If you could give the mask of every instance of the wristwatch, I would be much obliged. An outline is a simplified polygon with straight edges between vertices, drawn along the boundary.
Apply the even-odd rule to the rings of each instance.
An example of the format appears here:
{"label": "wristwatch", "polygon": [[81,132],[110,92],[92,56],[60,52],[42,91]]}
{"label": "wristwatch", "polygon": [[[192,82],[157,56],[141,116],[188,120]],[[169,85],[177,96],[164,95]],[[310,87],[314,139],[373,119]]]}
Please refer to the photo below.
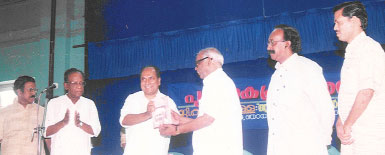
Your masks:
{"label": "wristwatch", "polygon": [[178,129],[178,125],[176,125],[175,128],[176,132],[175,130],[176,135],[179,135],[180,133]]}

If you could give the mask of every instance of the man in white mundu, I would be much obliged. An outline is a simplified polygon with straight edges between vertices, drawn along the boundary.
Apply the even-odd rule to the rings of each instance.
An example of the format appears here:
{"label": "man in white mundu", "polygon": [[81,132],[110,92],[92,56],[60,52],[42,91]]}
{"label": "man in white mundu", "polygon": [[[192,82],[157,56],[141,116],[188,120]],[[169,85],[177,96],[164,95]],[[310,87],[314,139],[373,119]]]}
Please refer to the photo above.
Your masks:
{"label": "man in white mundu", "polygon": [[177,124],[178,122],[171,120],[171,111],[179,113],[173,100],[159,91],[159,88],[161,80],[159,70],[156,66],[148,66],[141,69],[140,82],[142,91],[131,94],[127,97],[121,110],[120,121],[121,125],[125,128],[126,138],[126,144],[124,150],[124,155],[167,155],[170,141],[170,136],[162,136],[159,132],[158,127],[163,124]]}

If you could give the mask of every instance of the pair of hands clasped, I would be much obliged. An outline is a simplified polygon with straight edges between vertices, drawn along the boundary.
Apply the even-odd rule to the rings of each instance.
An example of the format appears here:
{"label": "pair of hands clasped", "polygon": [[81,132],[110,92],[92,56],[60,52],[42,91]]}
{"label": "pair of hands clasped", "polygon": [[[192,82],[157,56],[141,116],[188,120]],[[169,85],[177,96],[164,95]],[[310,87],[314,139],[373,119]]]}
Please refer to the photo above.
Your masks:
{"label": "pair of hands clasped", "polygon": [[[80,120],[80,116],[79,112],[75,111],[74,120],[75,126],[80,127],[82,126],[82,122]],[[69,109],[67,109],[64,117],[62,121],[64,124],[64,126],[68,124],[69,122],[70,113]]]}
{"label": "pair of hands clasped", "polygon": [[337,135],[339,139],[340,139],[342,144],[346,145],[350,145],[354,142],[354,138],[353,140],[351,133],[352,131],[351,126],[345,125],[340,122],[340,120],[338,120],[336,125]]}
{"label": "pair of hands clasped", "polygon": [[[161,135],[166,136],[174,136],[179,134],[179,132],[177,130],[177,125],[167,124],[163,124],[159,127],[159,131]],[[147,106],[147,109],[146,114],[150,117],[148,118],[152,118],[152,112],[156,111],[155,110],[155,106],[153,101],[150,101]],[[172,119],[177,120],[179,122],[180,122],[180,118],[181,116],[177,113],[173,111],[171,111],[171,113]]]}

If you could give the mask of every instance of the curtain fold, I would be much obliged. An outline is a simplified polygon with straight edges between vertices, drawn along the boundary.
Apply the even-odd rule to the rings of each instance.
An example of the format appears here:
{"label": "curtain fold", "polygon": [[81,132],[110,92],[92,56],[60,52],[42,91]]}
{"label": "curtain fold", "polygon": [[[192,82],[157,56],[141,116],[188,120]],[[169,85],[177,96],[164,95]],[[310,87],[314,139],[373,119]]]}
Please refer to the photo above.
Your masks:
{"label": "curtain fold", "polygon": [[[225,59],[225,63],[252,60],[259,58],[268,57],[266,51],[267,39],[274,26],[281,24],[286,24],[297,28],[300,33],[302,42],[302,54],[306,54],[334,50],[338,47],[334,46],[338,41],[333,30],[334,23],[333,18],[332,8],[324,8],[322,9],[311,9],[306,11],[291,13],[283,13],[277,16],[263,17],[232,21],[175,31],[155,33],[151,35],[132,37],[123,39],[111,40],[100,42],[90,42],[88,45],[88,60],[90,79],[104,79],[122,77],[138,74],[141,68],[147,65],[155,65],[159,67],[161,71],[188,68],[193,68],[196,54],[201,49],[208,47],[216,47],[221,51]],[[366,33],[381,43],[385,43],[385,1],[365,2],[369,18],[369,24]]]}

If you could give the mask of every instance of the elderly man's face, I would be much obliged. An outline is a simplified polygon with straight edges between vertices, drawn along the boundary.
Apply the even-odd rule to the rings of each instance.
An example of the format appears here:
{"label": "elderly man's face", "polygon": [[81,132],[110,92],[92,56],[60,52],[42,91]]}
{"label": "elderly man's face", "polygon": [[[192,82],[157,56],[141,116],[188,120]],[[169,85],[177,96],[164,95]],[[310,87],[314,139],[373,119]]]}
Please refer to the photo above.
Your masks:
{"label": "elderly man's face", "polygon": [[85,83],[82,74],[77,72],[74,72],[68,76],[68,82],[64,83],[64,86],[65,88],[68,92],[67,96],[72,99],[78,99],[83,95],[84,91],[84,87]]}
{"label": "elderly man's face", "polygon": [[352,18],[357,18],[358,17],[353,17],[351,18],[347,17],[345,17],[342,15],[343,9],[339,9],[341,10],[336,11],[334,15],[334,23],[335,21],[334,29],[336,33],[336,35],[340,41],[348,42],[348,43],[354,39],[353,33],[354,29],[355,28],[353,28],[355,24],[360,24],[360,22],[353,22]]}
{"label": "elderly man's face", "polygon": [[155,69],[151,67],[147,67],[149,68],[145,68],[142,72],[140,82],[141,80],[141,88],[145,95],[148,96],[155,96],[158,91],[160,84],[161,80],[160,76],[159,78],[157,77]]}
{"label": "elderly man's face", "polygon": [[212,60],[212,58],[205,56],[202,55],[204,54],[199,53],[196,58],[196,62],[195,60],[196,65],[195,70],[196,70],[198,75],[199,75],[201,79],[204,79],[209,73],[208,69],[210,61]]}
{"label": "elderly man's face", "polygon": [[287,46],[286,42],[284,39],[284,33],[282,29],[276,29],[270,34],[268,42],[267,50],[272,50],[275,52],[273,53],[269,53],[272,59],[281,63],[286,59],[286,54],[284,53],[285,51],[285,46]]}
{"label": "elderly man's face", "polygon": [[37,92],[36,86],[34,82],[26,82],[24,85],[24,89],[23,91],[19,90],[21,89],[17,90],[18,99],[20,103],[25,103],[29,104],[34,102],[35,94],[36,96],[36,90]]}

